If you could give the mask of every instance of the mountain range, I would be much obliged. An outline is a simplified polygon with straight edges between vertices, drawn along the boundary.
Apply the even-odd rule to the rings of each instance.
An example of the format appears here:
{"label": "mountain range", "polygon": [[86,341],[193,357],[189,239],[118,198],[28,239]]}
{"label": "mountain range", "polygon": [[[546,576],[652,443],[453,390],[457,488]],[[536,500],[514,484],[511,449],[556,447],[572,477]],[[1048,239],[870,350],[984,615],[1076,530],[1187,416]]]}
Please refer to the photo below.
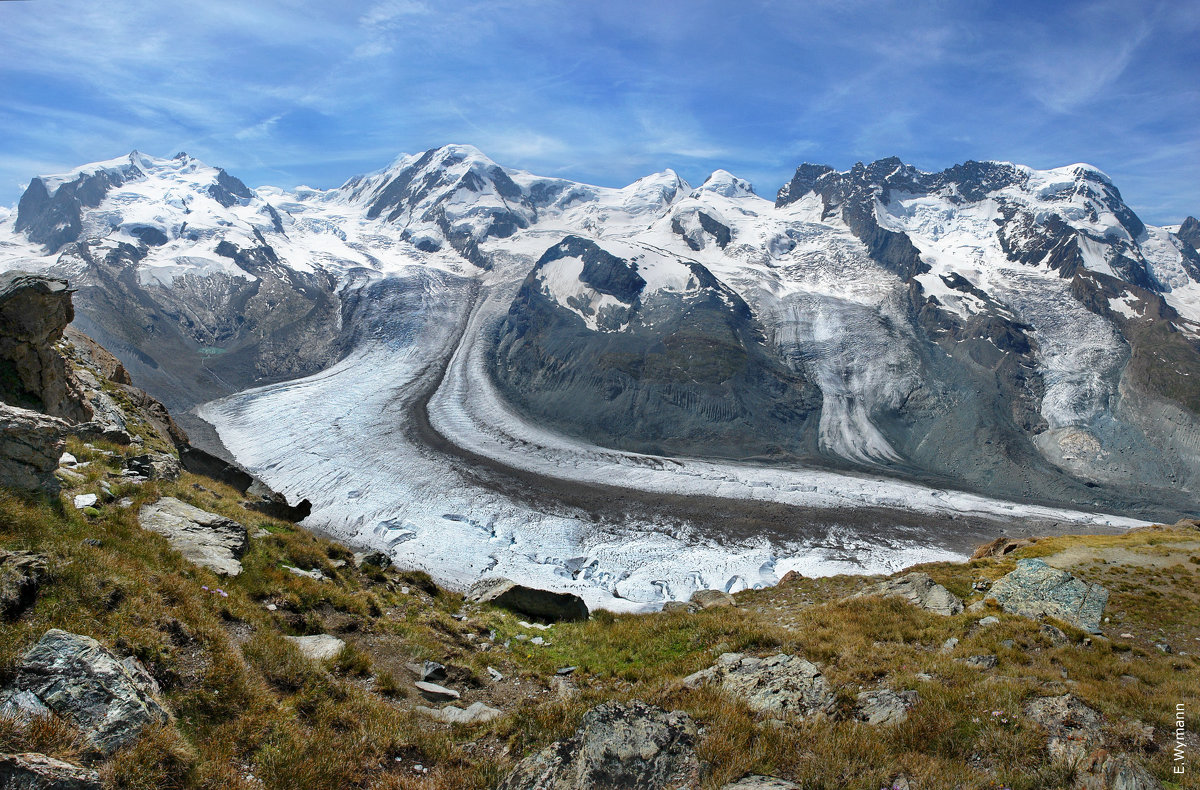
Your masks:
{"label": "mountain range", "polygon": [[170,159],[131,155],[32,180],[14,211],[0,210],[0,267],[65,276],[76,290],[76,325],[122,359],[134,382],[165,402],[200,442],[243,463],[275,488],[313,501],[312,526],[406,556],[444,581],[464,583],[492,569],[643,604],[712,587],[732,589],[772,582],[787,569],[889,568],[957,552],[1007,519],[1035,525],[1128,524],[1193,515],[1200,474],[1200,221],[1163,229],[1143,224],[1108,177],[1088,164],[1042,170],[1001,162],[969,162],[929,174],[891,157],[848,170],[804,163],[772,200],[724,170],[693,187],[669,169],[615,190],[503,168],[470,146],[452,145],[413,155],[331,190],[250,188],[235,176],[181,153]]}

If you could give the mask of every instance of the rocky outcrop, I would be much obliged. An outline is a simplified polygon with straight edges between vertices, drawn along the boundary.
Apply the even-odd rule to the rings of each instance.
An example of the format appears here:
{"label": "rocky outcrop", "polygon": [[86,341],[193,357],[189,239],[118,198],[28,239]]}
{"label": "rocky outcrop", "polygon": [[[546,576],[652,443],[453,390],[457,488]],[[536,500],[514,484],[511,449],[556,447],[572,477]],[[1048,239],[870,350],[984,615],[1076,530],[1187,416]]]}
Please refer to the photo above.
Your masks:
{"label": "rocky outcrop", "polygon": [[1036,542],[1036,538],[1025,538],[1015,539],[1004,537],[1000,537],[975,549],[970,558],[972,560],[992,558],[1005,556],[1018,549],[1032,545]]}
{"label": "rocky outcrop", "polygon": [[306,636],[289,636],[285,638],[298,648],[301,654],[310,660],[319,662],[336,658],[347,644],[342,640],[329,634]]}
{"label": "rocky outcrop", "polygon": [[63,439],[69,428],[68,424],[63,420],[33,411],[0,403],[0,486],[25,490],[43,490],[53,493],[58,492],[59,484],[54,474],[63,451]]}
{"label": "rocky outcrop", "polygon": [[897,578],[886,580],[851,597],[877,596],[902,598],[912,604],[933,613],[948,616],[959,614],[964,610],[964,602],[943,586],[934,582],[928,574],[920,572],[913,572]]}
{"label": "rocky outcrop", "polygon": [[89,420],[92,415],[79,384],[69,370],[55,346],[62,338],[64,329],[75,318],[67,281],[17,271],[0,274],[0,399],[15,405],[29,407],[75,422]]}
{"label": "rocky outcrop", "polygon": [[292,506],[283,495],[274,491],[242,467],[189,444],[178,444],[182,468],[189,472],[210,477],[233,487],[249,498],[251,507],[272,517],[295,522],[301,521],[311,513],[312,506],[307,498]]}
{"label": "rocky outcrop", "polygon": [[988,591],[987,597],[996,601],[1008,612],[1032,618],[1052,617],[1092,633],[1100,633],[1100,623],[1108,597],[1108,591],[1100,585],[1087,583],[1062,570],[1053,568],[1041,559],[1019,559],[1016,569],[999,580]]}
{"label": "rocky outcrop", "polygon": [[1080,790],[1157,790],[1163,786],[1139,762],[1124,754],[1113,754],[1104,749],[1103,720],[1100,714],[1071,694],[1038,698],[1026,703],[1024,714],[1043,728],[1047,735],[1047,750],[1053,760],[1075,767],[1075,789]]}
{"label": "rocky outcrop", "polygon": [[102,790],[102,784],[98,773],[37,753],[0,754],[0,787],[9,790]]}
{"label": "rocky outcrop", "polygon": [[138,517],[142,528],[164,535],[173,548],[181,552],[187,560],[221,574],[235,576],[241,573],[242,567],[239,560],[245,551],[248,540],[246,528],[233,520],[199,509],[172,497],[165,497],[141,508]]}
{"label": "rocky outcrop", "polygon": [[48,561],[43,555],[22,551],[10,552],[0,548],[0,618],[14,618],[32,603],[41,584],[48,575]]}
{"label": "rocky outcrop", "polygon": [[862,692],[857,695],[855,710],[856,718],[869,724],[878,726],[902,723],[907,717],[909,710],[919,702],[919,693],[911,690],[898,692],[888,688],[883,688],[875,690]]}
{"label": "rocky outcrop", "polygon": [[589,613],[586,603],[579,596],[568,593],[559,593],[523,586],[503,577],[480,579],[470,589],[466,598],[479,603],[488,603],[521,614],[548,621],[570,621],[587,620]]}
{"label": "rocky outcrop", "polygon": [[151,479],[171,481],[179,477],[181,469],[178,459],[168,453],[158,452],[151,452],[128,458],[125,463],[125,468],[147,479]]}
{"label": "rocky outcrop", "polygon": [[15,704],[29,713],[40,705],[47,711],[65,719],[81,731],[89,747],[100,755],[108,755],[134,741],[144,726],[168,722],[168,713],[155,698],[159,687],[142,666],[132,658],[121,661],[94,639],[52,628],[20,659],[13,686],[1,694],[0,707]]}
{"label": "rocky outcrop", "polygon": [[694,688],[710,684],[720,685],[725,690],[742,699],[754,710],[771,715],[805,717],[818,714],[833,715],[836,710],[836,697],[833,689],[816,665],[798,656],[780,654],[766,658],[760,658],[734,653],[722,654],[714,666],[690,675],[682,681],[685,686]]}
{"label": "rocky outcrop", "polygon": [[639,701],[626,703],[606,703],[588,711],[572,738],[551,745],[522,761],[500,785],[500,790],[594,790],[599,787],[620,790],[697,790],[700,786],[700,765],[694,750],[697,734],[695,726],[686,713],[666,711]]}

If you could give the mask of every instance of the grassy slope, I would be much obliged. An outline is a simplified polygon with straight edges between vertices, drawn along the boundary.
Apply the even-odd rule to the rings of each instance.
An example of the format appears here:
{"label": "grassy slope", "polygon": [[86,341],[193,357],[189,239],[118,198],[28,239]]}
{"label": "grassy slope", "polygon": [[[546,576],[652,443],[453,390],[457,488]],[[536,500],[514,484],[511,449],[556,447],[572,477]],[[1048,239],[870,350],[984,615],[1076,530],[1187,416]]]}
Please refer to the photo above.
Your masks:
{"label": "grassy slope", "polygon": [[[112,787],[303,788],[482,788],[494,786],[519,756],[569,733],[585,710],[602,699],[635,697],[691,713],[701,728],[700,756],[707,766],[706,787],[714,788],[749,771],[776,773],[813,788],[880,788],[902,771],[919,787],[1043,788],[1069,785],[1070,773],[1048,763],[1042,733],[1018,713],[1029,696],[1073,692],[1107,716],[1115,742],[1138,751],[1134,719],[1154,724],[1161,750],[1142,756],[1160,778],[1171,779],[1167,738],[1176,702],[1189,702],[1188,731],[1200,732],[1200,661],[1200,535],[1193,530],[1142,531],[1119,537],[1070,537],[1041,541],[1018,555],[1050,555],[1071,549],[1084,559],[1072,572],[1110,587],[1108,641],[1068,630],[1072,643],[1055,647],[1032,621],[999,613],[1001,625],[978,629],[978,613],[944,619],[893,600],[840,598],[865,584],[861,578],[802,579],[781,587],[738,594],[739,608],[687,613],[618,616],[602,612],[586,623],[527,630],[511,615],[486,607],[464,606],[460,596],[438,590],[419,574],[354,570],[347,549],[241,507],[237,491],[186,473],[179,481],[117,490],[134,498],[133,508],[107,507],[91,518],[61,502],[34,502],[0,491],[0,548],[41,551],[52,559],[52,578],[20,620],[0,624],[0,686],[7,682],[20,654],[52,626],[94,636],[121,655],[137,655],[160,681],[176,720],[102,766]],[[779,728],[714,689],[686,690],[677,681],[727,651],[799,653],[823,665],[847,712],[859,687],[917,688],[923,699],[904,724],[885,730],[848,721],[790,722]],[[254,533],[242,576],[224,580],[185,561],[160,538],[136,526],[137,507],[167,494],[239,520]],[[404,661],[427,657],[452,665],[450,685],[507,711],[502,718],[475,728],[449,728],[419,715]],[[47,723],[28,730],[0,722],[0,751],[35,750],[70,758],[76,751],[71,732]],[[977,578],[997,578],[1014,566],[1012,556],[962,565],[936,564],[921,568],[965,598]],[[282,635],[335,632],[351,644],[339,660],[320,667],[301,658]],[[113,460],[76,442],[71,447],[95,480]],[[1000,657],[997,669],[982,673],[952,659],[991,652]],[[330,582],[296,577],[280,565],[322,569]],[[1125,563],[1088,561],[1087,555],[1117,550]],[[569,664],[580,667],[567,683],[553,681],[555,669]],[[543,647],[506,639],[522,633],[547,639]],[[937,650],[951,635],[962,641],[951,656]],[[488,665],[507,676],[498,684],[488,682]],[[1168,656],[1153,646],[1165,638],[1177,652]],[[1181,787],[1200,787],[1190,772]]]}

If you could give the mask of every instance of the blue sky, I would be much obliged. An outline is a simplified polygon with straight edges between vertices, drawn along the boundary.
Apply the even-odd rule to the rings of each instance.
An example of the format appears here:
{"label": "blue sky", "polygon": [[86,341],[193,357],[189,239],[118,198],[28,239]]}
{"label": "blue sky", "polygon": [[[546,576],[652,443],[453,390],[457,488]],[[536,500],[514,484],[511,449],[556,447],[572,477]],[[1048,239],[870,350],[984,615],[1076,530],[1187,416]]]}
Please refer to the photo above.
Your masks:
{"label": "blue sky", "polygon": [[591,2],[541,0],[328,2],[218,0],[190,3],[133,0],[0,2],[0,204],[13,204],[30,177],[137,150],[165,157],[183,149],[254,184],[336,186],[353,174],[379,169],[398,155],[452,142],[472,143],[503,165],[605,185],[621,185],[669,166],[695,184],[719,166],[753,181],[760,194],[772,195],[802,160],[837,166],[894,155],[929,171],[969,159],[1001,159],[1047,168],[1084,160],[1106,170],[1144,220],[1166,224],[1200,212],[1200,2],[927,2],[655,0]]}

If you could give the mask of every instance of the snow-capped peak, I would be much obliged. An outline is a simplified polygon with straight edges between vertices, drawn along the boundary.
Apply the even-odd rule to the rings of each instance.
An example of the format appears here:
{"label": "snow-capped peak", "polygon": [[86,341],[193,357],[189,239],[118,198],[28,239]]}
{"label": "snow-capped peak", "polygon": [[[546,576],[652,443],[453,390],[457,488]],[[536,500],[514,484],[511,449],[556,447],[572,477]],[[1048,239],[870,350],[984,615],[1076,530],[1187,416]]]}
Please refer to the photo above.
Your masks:
{"label": "snow-capped peak", "polygon": [[704,191],[713,193],[730,198],[752,196],[756,194],[751,183],[735,176],[726,170],[718,169],[709,175],[702,185],[695,190],[694,194]]}

